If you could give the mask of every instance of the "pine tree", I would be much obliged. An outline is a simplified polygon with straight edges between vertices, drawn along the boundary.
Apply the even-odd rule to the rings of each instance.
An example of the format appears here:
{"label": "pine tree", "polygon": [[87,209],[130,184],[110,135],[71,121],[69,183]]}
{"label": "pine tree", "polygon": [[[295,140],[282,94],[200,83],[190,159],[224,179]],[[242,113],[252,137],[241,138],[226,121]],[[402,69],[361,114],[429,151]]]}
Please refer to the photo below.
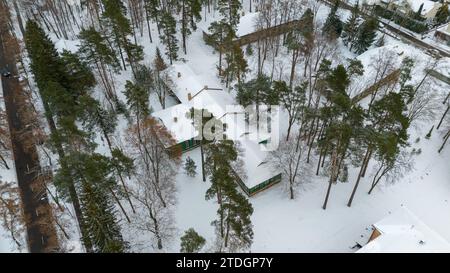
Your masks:
{"label": "pine tree", "polygon": [[81,31],[78,37],[81,43],[80,46],[79,51],[87,62],[91,63],[94,65],[101,65],[99,64],[107,65],[113,68],[114,72],[118,72],[119,67],[120,69],[120,64],[115,52],[111,49],[105,37],[93,27],[91,27]]}
{"label": "pine tree", "polygon": [[245,76],[245,74],[248,70],[248,65],[246,59],[245,59],[243,50],[238,45],[234,45],[232,50],[228,51],[225,58],[227,65],[222,75],[225,78],[226,86],[230,86],[228,84],[236,78],[239,85]]}
{"label": "pine tree", "polygon": [[425,137],[426,139],[430,139],[434,128],[434,124],[426,135]]}
{"label": "pine tree", "polygon": [[371,46],[375,40],[376,36],[376,31],[378,26],[378,22],[377,19],[373,18],[367,18],[361,25],[358,29],[358,32],[356,37],[352,44],[351,48],[353,48],[355,53],[360,54],[364,53]]}
{"label": "pine tree", "polygon": [[252,223],[250,218],[253,212],[252,206],[245,197],[236,189],[237,185],[237,178],[232,166],[236,168],[239,161],[239,152],[234,142],[230,140],[220,140],[208,144],[206,151],[207,157],[207,168],[210,176],[211,186],[206,193],[206,200],[216,199],[219,205],[217,213],[219,218],[211,223],[216,227],[219,242],[221,243],[219,251],[228,250],[234,252],[238,250],[245,250],[250,248],[252,243],[253,237]]}
{"label": "pine tree", "polygon": [[422,12],[424,7],[424,3],[421,3],[421,4],[419,8],[415,14],[414,15],[415,19],[420,20],[422,17]]}
{"label": "pine tree", "polygon": [[338,15],[337,14],[338,9],[340,4],[340,0],[335,0],[333,5],[327,18],[323,26],[322,31],[329,39],[334,39],[338,38],[341,34],[343,29],[343,24]]}
{"label": "pine tree", "polygon": [[198,253],[206,243],[206,240],[201,236],[192,228],[186,230],[184,235],[181,238],[181,247],[180,252],[183,253]]}
{"label": "pine tree", "polygon": [[254,52],[253,53],[253,48],[251,44],[248,44],[246,47],[246,48],[245,52],[247,56],[253,56]]}
{"label": "pine tree", "polygon": [[153,77],[152,78],[153,73],[152,69],[148,66],[139,64],[136,69],[136,71],[134,79],[135,84],[139,87],[145,90],[145,91],[148,95],[154,89],[154,85],[155,85]]}
{"label": "pine tree", "polygon": [[272,84],[270,78],[263,74],[259,74],[256,78],[241,84],[237,86],[237,100],[241,105],[246,106],[253,104],[260,105],[260,104],[273,105],[278,103],[279,99],[279,94],[272,88]]}
{"label": "pine tree", "polygon": [[[384,175],[386,175],[394,166],[400,155],[401,149],[407,146],[408,135],[407,131],[410,125],[408,118],[405,114],[406,106],[404,99],[400,94],[391,92],[379,100],[374,103],[370,113],[372,121],[377,126],[374,126],[376,133],[372,135],[376,137],[374,152],[377,160],[381,163],[374,176],[372,182],[372,184],[369,195]],[[351,204],[351,200],[350,198],[349,204]]]}
{"label": "pine tree", "polygon": [[161,55],[159,48],[157,46],[155,57],[153,61],[153,66],[155,73],[154,73],[156,93],[157,93],[159,101],[163,109],[165,109],[165,100],[167,92],[167,85],[168,84],[163,81],[167,78],[162,76],[164,75],[168,76],[164,72],[167,68],[168,67]]}
{"label": "pine tree", "polygon": [[301,112],[305,111],[306,105],[306,93],[307,83],[305,82],[300,85],[295,87],[292,89],[283,81],[275,81],[273,84],[273,89],[275,93],[279,94],[280,102],[287,112],[289,117],[288,122],[288,127],[286,137],[286,141],[288,141],[293,124],[299,119]]}
{"label": "pine tree", "polygon": [[106,97],[113,108],[119,108],[119,101],[117,97],[114,81],[112,77],[112,72],[117,72],[120,68],[120,63],[114,50],[112,50],[106,37],[92,27],[81,31],[79,35],[80,45],[78,52],[83,60],[89,64],[91,68],[96,70],[99,76],[101,82],[106,92]]}
{"label": "pine tree", "polygon": [[161,15],[160,23],[162,31],[161,30],[160,37],[161,43],[165,45],[166,49],[165,53],[169,60],[170,64],[171,64],[178,59],[178,40],[176,36],[176,21],[172,14],[167,11],[163,11]]}
{"label": "pine tree", "polygon": [[436,24],[438,24],[438,25],[446,23],[448,20],[450,15],[448,3],[446,2],[439,7],[438,11],[437,11],[434,19]]}
{"label": "pine tree", "polygon": [[350,16],[343,26],[343,29],[341,37],[343,41],[343,42],[346,46],[350,46],[350,50],[352,50],[353,42],[355,38],[357,35],[360,22],[359,15],[360,17],[359,3],[357,2],[352,9],[352,12]]}
{"label": "pine tree", "polygon": [[127,100],[127,104],[129,108],[134,114],[136,119],[136,123],[139,125],[142,120],[147,117],[150,113],[149,98],[149,94],[146,90],[141,87],[134,84],[130,81],[127,81],[125,85],[125,89],[124,93]]}
{"label": "pine tree", "polygon": [[202,8],[201,4],[202,4],[200,0],[181,0],[181,19],[180,19],[183,49],[185,54],[187,54],[186,41],[187,37],[194,31],[197,29],[196,22],[201,21],[201,12]]}
{"label": "pine tree", "polygon": [[188,118],[192,119],[193,125],[196,131],[200,133],[200,144],[201,162],[202,178],[203,182],[206,182],[207,172],[206,174],[205,149],[205,145],[214,137],[207,134],[205,127],[210,121],[214,119],[211,113],[204,109],[199,109],[191,108],[189,112],[185,114]]}
{"label": "pine tree", "polygon": [[241,1],[237,0],[218,0],[218,4],[217,2],[219,12],[223,17],[222,21],[227,24],[233,29],[236,30],[238,23],[239,25],[240,15],[239,11],[240,11],[242,7],[241,5]]}
{"label": "pine tree", "polygon": [[311,51],[313,46],[314,40],[314,31],[313,27],[314,23],[314,15],[311,9],[308,8],[302,16],[300,21],[303,22],[294,29],[294,30],[289,33],[286,38],[286,46],[292,55],[291,60],[291,71],[289,81],[289,87],[293,88],[292,87],[294,79],[296,66],[301,55],[307,56]]}
{"label": "pine tree", "polygon": [[222,75],[222,65],[223,53],[229,51],[233,46],[232,40],[236,37],[235,31],[232,26],[221,21],[219,22],[212,22],[208,29],[210,33],[206,41],[206,43],[213,46],[218,49],[219,53],[219,62],[218,67],[219,75]]}
{"label": "pine tree", "polygon": [[136,65],[143,59],[143,50],[141,46],[132,43],[128,38],[128,36],[132,35],[132,30],[129,19],[126,16],[126,8],[121,0],[102,0],[104,11],[102,15],[102,19],[104,24],[109,30],[114,43],[118,50],[121,57],[124,68],[126,70],[125,58],[122,51],[124,51],[126,55],[126,60],[130,65],[134,74]]}
{"label": "pine tree", "polygon": [[161,10],[160,1],[158,0],[144,0],[144,7],[146,12],[147,22],[148,27],[149,25],[149,20],[151,17],[156,24],[158,29],[158,33],[160,33],[160,18],[161,18],[160,14]]}
{"label": "pine tree", "polygon": [[260,105],[277,105],[279,102],[279,94],[272,88],[272,84],[270,78],[263,74],[259,74],[256,78],[244,83],[237,85],[237,100],[239,104],[245,107],[251,105],[255,106],[256,119],[256,123],[259,129],[260,114],[261,116]]}
{"label": "pine tree", "polygon": [[196,167],[197,167],[193,159],[188,156],[186,159],[184,167],[184,169],[187,175],[191,177],[195,177],[197,173],[196,171]]}
{"label": "pine tree", "polygon": [[409,122],[407,118],[404,114],[406,107],[401,95],[392,91],[379,100],[374,102],[370,110],[368,120],[363,130],[361,130],[361,142],[366,147],[366,151],[357,180],[349,200],[348,206],[351,206],[355,194],[364,171],[367,167],[373,153],[375,152],[379,158],[390,160],[386,157],[395,157],[391,152],[397,153],[400,146],[405,146],[408,138],[407,134],[407,130],[409,126]]}
{"label": "pine tree", "polygon": [[362,126],[364,119],[364,110],[359,106],[354,104],[347,93],[347,89],[351,82],[351,76],[361,73],[361,69],[355,69],[356,63],[347,68],[340,64],[334,68],[329,67],[329,61],[322,64],[320,69],[324,75],[323,80],[324,88],[323,92],[328,102],[327,105],[320,109],[320,117],[326,126],[321,137],[318,142],[321,153],[321,157],[325,152],[330,156],[329,171],[329,181],[326,195],[322,209],[326,209],[332,185],[336,182],[349,155],[348,151],[352,148],[351,146],[355,141],[357,134]]}

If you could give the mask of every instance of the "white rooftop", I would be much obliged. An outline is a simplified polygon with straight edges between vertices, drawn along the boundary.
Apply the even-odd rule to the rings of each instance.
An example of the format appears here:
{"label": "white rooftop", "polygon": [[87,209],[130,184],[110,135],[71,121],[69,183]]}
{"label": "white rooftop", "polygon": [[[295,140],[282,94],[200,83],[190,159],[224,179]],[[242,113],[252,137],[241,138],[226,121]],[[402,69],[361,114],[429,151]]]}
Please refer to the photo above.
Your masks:
{"label": "white rooftop", "polygon": [[237,27],[236,35],[239,37],[255,32],[257,20],[258,20],[259,12],[255,12],[251,13],[248,13],[243,16],[240,17],[240,21]]}
{"label": "white rooftop", "polygon": [[358,253],[388,252],[388,253],[397,252],[403,252],[412,253],[416,252],[420,253],[429,252],[443,252],[450,253],[450,244],[436,232],[429,227],[410,211],[405,207],[403,207],[373,225],[381,234],[375,239],[370,242],[359,250]]}
{"label": "white rooftop", "polygon": [[[269,139],[269,134],[256,134],[256,127],[245,125],[241,110],[227,109],[226,105],[235,106],[234,98],[226,91],[221,89],[221,84],[205,75],[197,74],[186,64],[175,64],[171,66],[169,74],[174,84],[173,91],[181,102],[181,104],[153,113],[153,116],[157,117],[172,134],[178,143],[191,139],[199,135],[195,129],[190,118],[185,115],[191,108],[202,109],[206,109],[216,118],[227,124],[227,128],[226,133],[228,138],[239,142],[243,152],[242,156],[245,164],[246,178],[241,178],[249,189],[277,175],[270,171],[270,167],[265,163],[266,153],[258,142]],[[242,119],[236,118],[238,115]]]}
{"label": "white rooftop", "polygon": [[438,3],[435,2],[430,0],[381,0],[381,2],[388,4],[392,3],[398,6],[403,7],[406,3],[407,7],[408,5],[412,11],[417,12],[422,4],[423,4],[423,8],[421,14],[421,15],[425,15],[429,13]]}
{"label": "white rooftop", "polygon": [[197,136],[199,132],[197,132],[192,124],[192,119],[187,116],[190,110],[190,106],[183,104],[179,104],[151,114],[160,121],[171,133],[176,142],[180,143],[184,141],[189,140]]}
{"label": "white rooftop", "polygon": [[205,75],[197,74],[186,64],[174,64],[171,68],[170,74],[169,74],[175,84],[174,90],[173,91],[182,103],[198,109],[206,109],[219,119],[221,117],[226,113],[225,106],[234,104],[234,100],[227,91],[222,90],[220,83],[211,79]]}

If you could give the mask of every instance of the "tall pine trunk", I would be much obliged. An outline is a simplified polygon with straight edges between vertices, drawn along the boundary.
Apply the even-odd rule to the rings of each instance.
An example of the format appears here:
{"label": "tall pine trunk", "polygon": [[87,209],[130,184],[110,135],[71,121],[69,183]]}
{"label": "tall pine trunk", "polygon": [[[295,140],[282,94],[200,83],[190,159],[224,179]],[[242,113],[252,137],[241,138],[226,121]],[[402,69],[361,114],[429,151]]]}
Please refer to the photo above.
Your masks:
{"label": "tall pine trunk", "polygon": [[358,187],[360,182],[365,165],[366,162],[368,161],[371,148],[370,149],[370,145],[367,149],[364,159],[359,172],[358,175],[357,180],[353,189],[349,200],[347,206],[350,207],[351,207],[352,202]]}

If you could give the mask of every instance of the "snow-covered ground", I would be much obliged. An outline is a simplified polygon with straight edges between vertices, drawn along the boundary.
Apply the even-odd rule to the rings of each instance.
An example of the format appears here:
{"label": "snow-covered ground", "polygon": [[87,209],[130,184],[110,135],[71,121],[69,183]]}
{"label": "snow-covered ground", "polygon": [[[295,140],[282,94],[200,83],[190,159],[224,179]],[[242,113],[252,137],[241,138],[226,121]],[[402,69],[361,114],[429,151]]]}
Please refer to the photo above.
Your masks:
{"label": "snow-covered ground", "polygon": [[[419,149],[423,152],[414,158],[414,168],[396,183],[379,185],[370,196],[367,193],[370,187],[370,172],[362,181],[351,208],[346,207],[357,173],[356,169],[350,169],[349,183],[340,183],[332,188],[331,198],[327,210],[321,208],[327,185],[327,177],[316,177],[302,189],[295,200],[289,200],[284,188],[281,184],[250,198],[255,210],[252,219],[255,234],[252,252],[355,252],[350,248],[358,242],[367,241],[371,225],[402,206],[406,206],[434,230],[450,241],[450,170],[448,166],[450,152],[448,147],[439,155],[437,151],[442,141],[442,135],[435,131],[429,141],[423,137],[436,121],[422,121],[409,131],[412,148]],[[181,173],[177,179],[178,190],[177,225],[180,231],[193,227],[210,242],[214,239],[214,231],[210,223],[216,216],[217,205],[203,199],[208,186],[199,176],[193,179]],[[389,49],[399,56],[399,63],[405,55],[417,59],[413,81],[417,82],[423,74],[423,69],[431,58],[420,50],[390,38],[386,38],[386,46],[382,48],[375,48],[358,57],[366,67],[366,76],[371,75],[369,65],[372,57]],[[212,49],[204,45],[198,33],[194,33],[190,40],[190,51],[185,58],[197,73],[213,73],[217,58],[211,54]],[[443,83],[433,82],[433,89],[444,94],[450,91],[450,87]],[[450,59],[443,59],[437,69],[448,73]],[[342,59],[353,56],[347,49],[340,47]],[[192,151],[187,154],[199,163],[199,151]],[[444,109],[443,108],[436,110],[438,120]],[[315,168],[316,160],[312,160],[311,168]],[[324,8],[318,14],[327,14]],[[414,143],[419,136],[421,141]],[[343,17],[349,13],[342,12]],[[249,59],[250,69],[253,65]],[[174,246],[179,246],[175,241]]]}
{"label": "snow-covered ground", "polygon": [[[14,162],[10,160],[8,160],[8,164],[11,168],[8,170],[4,168],[0,167],[0,181],[11,182],[17,182],[17,180],[14,166]],[[10,252],[13,248],[14,250],[12,243],[7,236],[7,232],[0,224],[0,253],[5,252]],[[4,106],[5,107],[3,99],[1,99],[0,104],[0,108],[5,110]],[[3,94],[2,85],[2,80],[0,77],[0,94]]]}
{"label": "snow-covered ground", "polygon": [[[357,242],[367,240],[371,225],[402,206],[406,206],[424,222],[450,242],[450,169],[448,165],[450,158],[450,147],[446,147],[441,154],[436,153],[442,141],[441,131],[434,131],[430,139],[425,139],[425,135],[433,124],[437,124],[444,108],[435,109],[437,114],[432,121],[421,121],[410,130],[411,149],[421,149],[421,153],[414,158],[414,168],[394,184],[380,184],[371,195],[367,194],[369,188],[371,169],[362,181],[351,208],[346,205],[356,178],[357,171],[354,167],[349,169],[349,182],[337,184],[333,186],[327,210],[323,210],[321,206],[324,198],[328,179],[323,176],[315,176],[302,187],[295,200],[289,200],[282,183],[250,198],[254,211],[252,218],[254,229],[254,241],[251,252],[355,252],[351,248]],[[166,251],[173,252],[179,251],[179,238],[185,230],[192,227],[211,244],[215,237],[214,230],[210,223],[216,218],[217,203],[205,200],[205,193],[209,186],[209,181],[203,183],[199,174],[194,178],[188,177],[181,168],[176,180],[177,190],[177,203],[175,211],[177,234]],[[199,29],[188,38],[188,55],[180,54],[181,62],[186,61],[195,73],[202,76],[206,82],[218,82],[216,66],[218,62],[218,54],[203,42],[201,30],[206,28],[213,19],[209,13],[206,19],[199,23]],[[420,80],[425,65],[430,57],[420,50],[387,37],[385,47],[372,49],[358,57],[366,67],[366,76],[370,75],[369,63],[372,57],[386,50],[393,50],[400,58],[407,55],[415,57],[418,61],[413,74],[416,82]],[[162,49],[157,36],[156,26],[152,24],[153,42],[151,44],[147,36],[140,38],[139,43],[143,45],[146,56],[145,63],[150,63],[154,56],[156,47]],[[125,71],[116,78],[117,90],[123,90],[126,79],[131,79],[131,71]],[[450,86],[435,81],[431,87],[440,95],[450,92]],[[56,40],[58,49],[76,50],[77,42]],[[183,161],[188,155],[200,166],[200,151],[196,149],[183,155]],[[356,57],[341,45],[339,49],[339,60]],[[450,59],[443,59],[439,67],[440,71],[449,73]],[[9,242],[0,238],[0,251],[9,251]],[[14,173],[0,170],[3,180],[14,179]],[[126,120],[120,120],[119,129],[122,139],[125,134]],[[155,97],[151,97],[152,108],[156,111],[161,109]],[[249,57],[250,76],[254,73],[255,59]],[[325,17],[329,9],[324,6],[319,12],[320,17]],[[98,147],[99,152],[107,153],[106,145],[102,144]],[[138,240],[144,242],[150,234],[140,234]],[[318,160],[313,157],[310,168],[315,168]],[[147,245],[137,251],[153,251]],[[250,25],[242,25],[242,31],[252,29]],[[340,16],[345,17],[349,12],[342,11]],[[247,16],[248,24],[254,21]],[[126,233],[125,238],[135,238]],[[119,91],[118,96],[123,99],[123,94]],[[420,142],[414,142],[420,136]],[[125,228],[124,232],[133,232]],[[360,81],[365,82],[363,76]]]}

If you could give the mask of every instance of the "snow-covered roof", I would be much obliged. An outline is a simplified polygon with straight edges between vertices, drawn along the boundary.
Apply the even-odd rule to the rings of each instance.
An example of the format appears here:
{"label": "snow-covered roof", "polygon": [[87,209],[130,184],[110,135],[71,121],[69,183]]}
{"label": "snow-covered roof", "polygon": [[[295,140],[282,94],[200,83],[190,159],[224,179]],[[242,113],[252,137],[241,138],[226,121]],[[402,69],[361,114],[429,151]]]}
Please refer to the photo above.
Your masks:
{"label": "snow-covered roof", "polygon": [[421,5],[423,4],[423,8],[421,14],[421,15],[425,15],[426,14],[432,10],[436,4],[437,3],[429,0],[408,0],[408,2],[410,5],[413,11],[417,11],[419,10]]}
{"label": "snow-covered roof", "polygon": [[242,158],[245,164],[247,177],[243,179],[244,184],[250,189],[267,180],[277,175],[277,173],[274,173],[266,161],[267,152],[263,152],[261,145],[264,144],[259,144],[253,140],[243,138],[239,140],[242,151]]}
{"label": "snow-covered roof", "polygon": [[403,207],[373,225],[376,230],[381,234],[358,251],[359,253],[380,252],[450,252],[450,244],[436,232],[429,227],[410,211],[405,207]]}
{"label": "snow-covered roof", "polygon": [[238,23],[236,34],[238,37],[246,35],[251,33],[255,31],[255,27],[259,14],[259,12],[255,12],[251,13],[248,13],[241,17],[240,20],[239,25]]}
{"label": "snow-covered roof", "polygon": [[442,4],[429,0],[381,0],[382,3],[389,4],[393,4],[400,7],[409,7],[412,11],[417,12],[420,8],[420,7],[423,3],[423,8],[421,14],[421,15],[425,16],[426,15],[430,12],[436,7],[438,7]]}
{"label": "snow-covered roof", "polygon": [[208,77],[194,72],[188,64],[173,64],[169,74],[174,82],[175,86],[173,91],[178,98],[182,103],[198,109],[206,109],[216,117],[220,117],[224,115],[226,111],[226,105],[230,105],[234,104],[234,100],[226,91],[222,90],[221,85],[216,81],[212,80]]}
{"label": "snow-covered roof", "polygon": [[[251,33],[256,31],[256,24],[259,14],[259,12],[251,12],[253,13],[248,13],[243,16],[240,17],[240,20],[237,26],[236,34],[237,38]],[[201,30],[208,34],[212,34],[209,30],[210,23],[206,25],[200,26]]]}
{"label": "snow-covered roof", "polygon": [[244,183],[249,189],[275,176],[268,165],[264,163],[266,155],[258,141],[269,139],[270,135],[261,133],[256,134],[256,126],[248,126],[243,123],[243,115],[240,119],[236,119],[236,114],[241,115],[243,114],[226,108],[229,106],[234,106],[235,102],[232,96],[226,91],[221,89],[219,83],[205,75],[196,74],[188,64],[174,64],[170,69],[169,74],[174,84],[173,91],[181,102],[180,104],[152,114],[159,118],[166,127],[171,132],[178,143],[188,140],[199,135],[192,124],[192,120],[185,115],[191,108],[200,109],[206,109],[216,118],[227,124],[226,134],[228,138],[239,142],[242,149],[242,155],[245,167],[247,177],[242,179]]}
{"label": "snow-covered roof", "polygon": [[160,121],[171,133],[176,142],[180,143],[184,141],[189,140],[197,136],[198,134],[194,127],[192,123],[192,119],[187,116],[191,108],[187,105],[179,104],[151,114]]}
{"label": "snow-covered roof", "polygon": [[261,128],[258,132],[256,126],[245,123],[242,113],[229,113],[221,120],[228,125],[227,126],[226,133],[228,138],[233,140],[239,142],[242,150],[242,156],[245,166],[247,178],[242,178],[244,183],[249,189],[277,175],[266,162],[267,154],[263,146],[260,142],[264,140],[270,140],[270,133],[265,132]]}

